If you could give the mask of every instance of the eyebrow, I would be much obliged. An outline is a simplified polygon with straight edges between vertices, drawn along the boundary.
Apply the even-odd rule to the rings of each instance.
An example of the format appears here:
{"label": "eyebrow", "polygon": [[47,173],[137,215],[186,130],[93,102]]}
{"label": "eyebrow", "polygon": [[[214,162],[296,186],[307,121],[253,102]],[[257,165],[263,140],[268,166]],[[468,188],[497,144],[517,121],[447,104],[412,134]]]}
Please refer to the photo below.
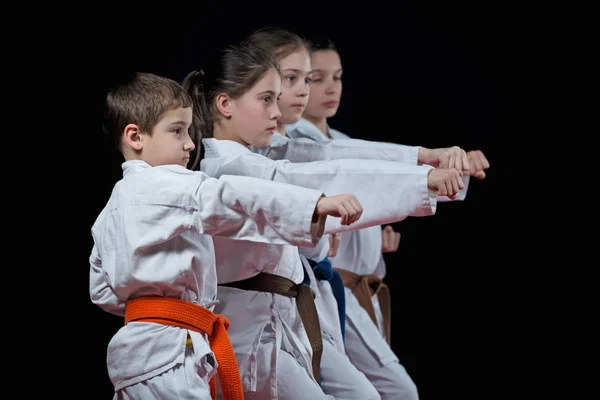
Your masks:
{"label": "eyebrow", "polygon": [[283,70],[282,71],[282,72],[291,71],[291,72],[302,73],[306,73],[308,74],[313,72],[311,71],[306,72],[306,71],[293,68],[288,68]]}
{"label": "eyebrow", "polygon": [[174,121],[168,124],[172,126],[177,125],[184,125],[189,124],[185,121],[181,120],[176,120],[178,121]]}
{"label": "eyebrow", "polygon": [[[309,72],[314,73],[323,73],[327,72],[327,70],[321,69],[313,69],[313,70]],[[339,69],[334,71],[334,73],[343,72],[343,68],[341,68]]]}
{"label": "eyebrow", "polygon": [[264,91],[257,94],[257,96],[262,96],[260,95],[268,94],[276,97],[277,95],[274,91],[268,90],[266,91]]}

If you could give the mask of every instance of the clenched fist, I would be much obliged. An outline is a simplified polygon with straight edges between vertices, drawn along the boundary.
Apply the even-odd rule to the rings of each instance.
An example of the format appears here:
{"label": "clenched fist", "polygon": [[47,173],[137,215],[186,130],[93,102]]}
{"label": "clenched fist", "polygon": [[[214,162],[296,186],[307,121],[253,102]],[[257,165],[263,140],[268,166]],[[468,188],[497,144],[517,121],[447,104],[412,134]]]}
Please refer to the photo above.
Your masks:
{"label": "clenched fist", "polygon": [[440,196],[446,196],[454,200],[457,196],[459,191],[464,188],[464,183],[462,180],[460,171],[454,168],[433,168],[428,173],[428,188],[436,192]]}
{"label": "clenched fist", "polygon": [[341,194],[339,195],[323,197],[317,202],[316,213],[322,215],[327,215],[341,218],[341,225],[349,225],[357,221],[362,214],[363,210],[362,206],[354,194]]}
{"label": "clenched fist", "polygon": [[489,162],[481,150],[473,150],[468,152],[467,151],[467,155],[469,166],[468,175],[473,176],[479,179],[483,179],[487,176],[484,170],[489,168],[490,166]]}
{"label": "clenched fist", "polygon": [[382,253],[388,253],[397,251],[401,237],[400,232],[395,232],[391,225],[387,225],[382,231]]}
{"label": "clenched fist", "polygon": [[340,242],[340,234],[338,233],[333,233],[329,235],[329,245],[330,245],[327,256],[330,257],[335,257],[339,248]]}
{"label": "clenched fist", "polygon": [[419,150],[418,161],[423,164],[427,164],[439,168],[455,168],[461,172],[461,174],[470,170],[469,161],[466,152],[458,146],[451,146],[453,147],[431,149],[422,147]]}

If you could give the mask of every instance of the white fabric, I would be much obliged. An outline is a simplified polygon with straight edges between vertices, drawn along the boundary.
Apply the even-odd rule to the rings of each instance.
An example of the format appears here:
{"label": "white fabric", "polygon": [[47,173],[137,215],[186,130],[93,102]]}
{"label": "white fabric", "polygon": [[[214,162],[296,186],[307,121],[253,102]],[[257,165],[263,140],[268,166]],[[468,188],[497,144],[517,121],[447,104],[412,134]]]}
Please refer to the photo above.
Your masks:
{"label": "white fabric", "polygon": [[[356,367],[366,375],[368,379],[377,389],[383,399],[418,400],[418,394],[416,386],[386,341],[383,326],[383,319],[377,296],[371,297],[377,320],[376,326],[367,313],[361,306],[351,290],[346,288],[346,325],[345,346],[348,357]],[[381,278],[385,277],[386,267],[382,252],[382,234],[380,225],[369,228],[341,233],[337,256],[330,259],[334,268],[345,269],[360,275],[368,275],[374,273]],[[306,120],[302,131],[286,128],[293,138],[304,135],[317,141],[325,142],[329,140],[318,128]],[[314,249],[307,249],[308,254],[317,251],[326,252],[329,248],[329,240],[325,235]],[[335,139],[349,137],[342,132],[329,128],[330,135]],[[464,181],[466,187],[459,193],[459,200],[465,199],[468,182],[468,176]],[[448,201],[448,197],[440,196],[438,201]]]}
{"label": "white fabric", "polygon": [[[275,161],[254,153],[239,143],[225,140],[203,139],[205,157],[201,163],[201,169],[211,176],[242,175],[294,184],[315,189],[327,187],[326,194],[355,193],[365,209],[361,219],[350,227],[340,226],[338,218],[328,218],[326,225],[331,232],[376,225],[386,221],[398,221],[409,215],[430,215],[435,212],[436,196],[427,189],[427,173],[431,167],[384,161],[375,162],[368,160],[336,160],[324,162],[293,164],[286,160]],[[274,294],[240,290],[221,286],[219,290],[219,302],[214,311],[227,315],[231,322],[229,334],[235,350],[244,389],[248,393],[276,398],[281,395],[278,388],[283,384],[286,388],[295,377],[282,374],[278,358],[282,354],[292,355],[310,374],[312,352],[304,327],[296,310],[295,300]],[[214,238],[219,284],[248,278],[262,272],[277,274],[300,284],[303,280],[303,267],[297,247],[264,245]],[[374,196],[373,193],[382,193],[384,188],[389,194],[385,196]],[[291,213],[293,209],[277,211]],[[399,187],[413,189],[403,191]]]}
{"label": "white fabric", "polygon": [[[106,311],[120,316],[124,315],[126,301],[135,297],[157,295],[183,299],[211,309],[216,301],[217,279],[212,235],[262,242],[283,243],[312,246],[315,239],[312,235],[312,215],[321,192],[263,180],[232,176],[215,179],[176,165],[153,167],[142,161],[128,161],[123,164],[123,178],[115,185],[110,198],[91,229],[94,243],[90,258],[90,300]],[[119,329],[109,343],[107,358],[108,372],[116,390],[150,379],[184,362],[186,337],[190,335],[194,344],[195,359],[198,363],[211,353],[205,334],[175,327],[151,323],[133,322]],[[295,209],[294,213],[281,213],[276,210]]]}
{"label": "white fabric", "polygon": [[400,221],[409,216],[425,216],[434,214],[438,196],[427,187],[427,174],[432,167],[412,165],[407,163],[360,159],[344,159],[324,161],[293,163],[287,160],[273,160],[252,152],[240,143],[227,140],[203,139],[205,150],[205,157],[201,163],[201,169],[211,176],[232,175],[243,175],[287,183],[323,191],[327,195],[354,193],[364,208],[360,220],[349,226],[342,226],[339,218],[327,218],[325,233],[360,229],[360,228]]}

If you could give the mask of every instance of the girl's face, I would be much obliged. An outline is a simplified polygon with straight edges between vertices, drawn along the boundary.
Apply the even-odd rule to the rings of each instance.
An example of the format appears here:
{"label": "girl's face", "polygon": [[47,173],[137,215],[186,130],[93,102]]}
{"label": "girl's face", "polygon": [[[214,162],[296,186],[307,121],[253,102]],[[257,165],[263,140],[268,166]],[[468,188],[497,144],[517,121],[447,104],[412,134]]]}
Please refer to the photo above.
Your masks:
{"label": "girl's face", "polygon": [[342,91],[342,74],[343,72],[339,55],[336,50],[319,50],[312,53],[311,58],[312,70],[312,74],[310,86],[310,97],[305,112],[309,116],[321,118],[323,117],[327,118],[335,115],[338,109]]}
{"label": "girl's face", "polygon": [[282,72],[282,93],[278,104],[282,115],[279,120],[280,123],[287,124],[291,124],[299,121],[306,107],[309,97],[309,87],[311,71],[311,62],[309,52],[303,47],[279,61]]}
{"label": "girl's face", "polygon": [[277,125],[277,120],[281,115],[277,102],[281,92],[281,76],[275,68],[270,68],[258,82],[243,95],[236,99],[230,99],[230,110],[231,112],[228,127],[228,134],[237,141],[247,146],[253,145],[259,147],[267,146],[271,141],[272,136],[276,129]]}

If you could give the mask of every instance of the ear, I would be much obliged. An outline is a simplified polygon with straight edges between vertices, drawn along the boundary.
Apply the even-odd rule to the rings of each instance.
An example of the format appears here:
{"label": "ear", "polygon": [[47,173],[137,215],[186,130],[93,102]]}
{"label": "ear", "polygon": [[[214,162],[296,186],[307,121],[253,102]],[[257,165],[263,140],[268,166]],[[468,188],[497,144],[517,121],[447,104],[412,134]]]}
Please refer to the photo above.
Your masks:
{"label": "ear", "polygon": [[126,144],[131,148],[139,152],[143,147],[142,139],[142,135],[140,130],[138,126],[134,124],[128,124],[124,129],[123,135],[123,139]]}
{"label": "ear", "polygon": [[223,93],[219,93],[216,97],[216,103],[217,109],[221,115],[227,118],[231,117],[233,110],[232,111],[233,105],[233,101],[227,94]]}

